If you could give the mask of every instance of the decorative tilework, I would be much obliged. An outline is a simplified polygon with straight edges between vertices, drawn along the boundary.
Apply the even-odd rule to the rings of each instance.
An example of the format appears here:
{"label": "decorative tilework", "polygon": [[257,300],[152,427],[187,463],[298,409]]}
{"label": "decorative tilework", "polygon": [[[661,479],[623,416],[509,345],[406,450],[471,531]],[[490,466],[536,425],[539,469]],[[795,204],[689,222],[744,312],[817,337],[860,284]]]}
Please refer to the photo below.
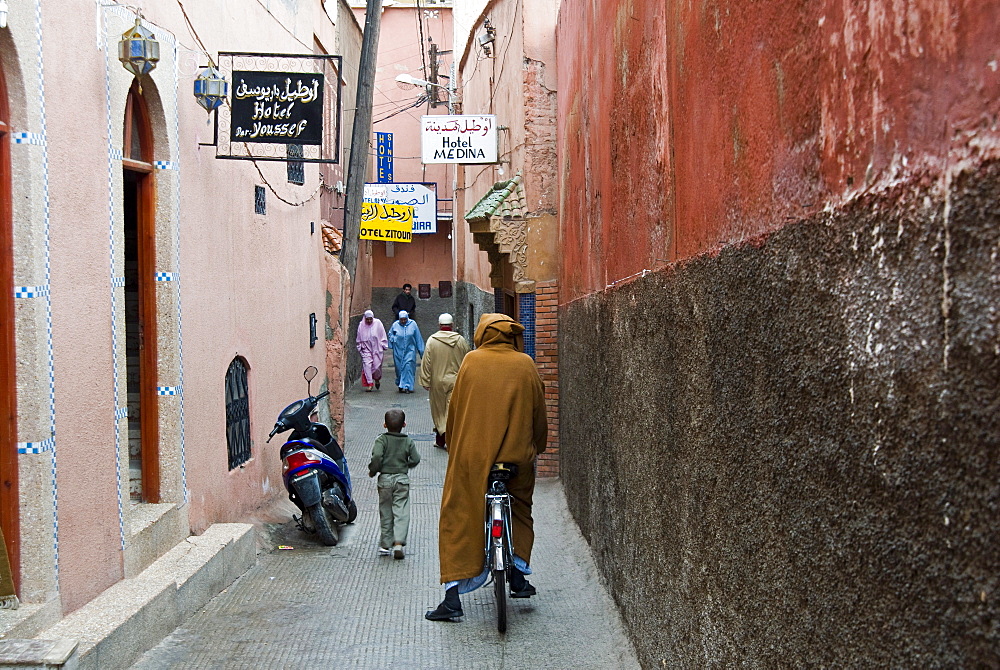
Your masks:
{"label": "decorative tilework", "polygon": [[30,298],[49,297],[50,295],[49,287],[47,286],[26,286],[14,287],[14,298]]}
{"label": "decorative tilework", "polygon": [[[184,503],[190,502],[190,494],[187,483],[185,441],[185,410],[183,389],[184,379],[181,295],[179,274],[181,254],[181,216],[181,176],[179,163],[176,159],[173,163],[176,171],[176,176],[174,205],[175,269],[174,277],[177,284],[175,291],[177,312],[178,382],[180,386],[180,394],[178,398],[178,404],[180,431],[180,454],[181,482]],[[175,147],[179,147],[179,104],[178,100],[179,80],[179,47],[176,41],[173,41],[173,74],[174,84],[171,88],[172,95],[174,124],[172,141]]]}
{"label": "decorative tilework", "polygon": [[[120,549],[125,551],[125,536],[122,463],[123,459],[120,455],[123,436],[128,434],[119,427],[119,411],[122,407],[119,389],[118,345],[117,318],[119,310],[116,288],[124,287],[125,282],[124,277],[115,275],[115,211],[116,195],[114,186],[116,173],[120,174],[120,162],[123,158],[123,149],[111,145],[111,140],[114,136],[111,115],[110,60],[113,56],[113,49],[106,49],[105,63],[106,67],[105,76],[106,109],[108,146],[108,174],[109,262],[111,285],[111,316],[113,391],[115,412],[114,431],[115,436],[117,499],[119,521]],[[107,10],[124,17],[125,8],[104,6],[101,16],[103,39],[112,39],[107,34]]]}
{"label": "decorative tilework", "polygon": [[12,137],[14,144],[26,144],[42,146],[45,144],[45,136],[39,133],[20,132],[18,133],[13,133]]}
{"label": "decorative tilework", "polygon": [[167,170],[178,170],[179,168],[178,163],[171,161],[154,161],[154,169]]}
{"label": "decorative tilework", "polygon": [[22,454],[39,454],[53,450],[55,445],[54,436],[40,442],[33,442],[17,443],[17,453]]}
{"label": "decorative tilework", "polygon": [[115,412],[115,419],[120,420],[128,417],[129,413],[128,407],[127,406],[123,407],[118,407]]}
{"label": "decorative tilework", "polygon": [[155,281],[160,282],[169,282],[175,280],[175,274],[168,272],[155,272]]}
{"label": "decorative tilework", "polygon": [[522,293],[518,295],[518,319],[525,329],[523,335],[524,352],[535,359],[536,330],[535,305],[536,302],[534,293]]}
{"label": "decorative tilework", "polygon": [[163,396],[174,396],[179,394],[179,387],[173,386],[158,386],[157,391],[158,395]]}
{"label": "decorative tilework", "polygon": [[[50,286],[51,265],[50,244],[50,203],[48,158],[47,147],[44,139],[47,135],[47,126],[44,81],[41,0],[36,0],[35,5],[38,90],[40,133],[37,133],[42,151],[42,201],[45,281],[44,287]],[[44,442],[49,442],[52,507],[53,551],[53,563],[55,583],[59,584],[59,553],[57,471],[57,449],[55,425],[55,389],[54,358],[52,340],[52,318],[51,297],[45,294],[46,341],[49,389],[49,417],[51,428],[51,436]],[[26,136],[30,143],[31,138]]]}
{"label": "decorative tilework", "polygon": [[504,309],[504,293],[502,288],[494,288],[494,313],[503,313]]}

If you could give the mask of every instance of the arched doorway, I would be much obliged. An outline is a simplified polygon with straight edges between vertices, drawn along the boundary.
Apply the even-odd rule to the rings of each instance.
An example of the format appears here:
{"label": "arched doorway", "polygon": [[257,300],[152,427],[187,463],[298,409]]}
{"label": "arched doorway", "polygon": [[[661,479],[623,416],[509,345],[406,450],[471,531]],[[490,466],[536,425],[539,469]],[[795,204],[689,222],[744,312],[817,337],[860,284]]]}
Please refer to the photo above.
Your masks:
{"label": "arched doorway", "polygon": [[13,255],[13,231],[11,185],[10,133],[7,90],[3,72],[0,68],[0,520],[15,586],[20,584],[20,545],[18,481],[16,371],[14,319]]}
{"label": "arched doorway", "polygon": [[153,174],[153,137],[147,107],[139,89],[138,82],[134,81],[127,97],[124,124],[123,163],[123,211],[125,302],[125,348],[127,364],[126,382],[128,403],[129,487],[131,502],[159,502],[158,406],[157,385],[157,346],[155,280],[155,196]]}

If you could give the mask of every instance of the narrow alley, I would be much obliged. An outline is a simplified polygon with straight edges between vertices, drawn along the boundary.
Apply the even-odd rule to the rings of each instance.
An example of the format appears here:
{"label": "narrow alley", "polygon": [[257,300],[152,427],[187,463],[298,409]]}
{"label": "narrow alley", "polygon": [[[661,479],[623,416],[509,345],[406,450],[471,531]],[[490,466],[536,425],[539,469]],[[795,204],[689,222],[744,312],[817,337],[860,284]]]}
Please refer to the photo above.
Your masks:
{"label": "narrow alley", "polygon": [[[326,548],[297,530],[292,522],[272,526],[272,551],[260,555],[257,565],[147,654],[133,667],[145,670],[164,668],[395,668],[639,668],[632,647],[624,634],[615,606],[600,582],[588,548],[569,515],[559,480],[540,479],[535,493],[536,540],[532,581],[540,592],[534,599],[509,601],[509,628],[505,636],[497,634],[492,589],[486,587],[463,597],[465,618],[457,623],[431,623],[422,616],[441,599],[437,576],[437,515],[448,454],[434,446],[426,391],[400,395],[384,388],[381,392],[366,394],[358,387],[347,392],[346,447],[359,507],[357,523],[344,528],[338,547]],[[422,463],[411,472],[411,528],[405,560],[377,555],[378,525],[377,495],[373,480],[365,476],[372,442],[382,431],[383,412],[400,406],[407,414],[407,433],[416,440]],[[263,452],[263,457],[276,457],[278,446],[274,441]],[[294,508],[289,502],[280,508],[290,514]],[[294,549],[277,550],[279,543]]]}

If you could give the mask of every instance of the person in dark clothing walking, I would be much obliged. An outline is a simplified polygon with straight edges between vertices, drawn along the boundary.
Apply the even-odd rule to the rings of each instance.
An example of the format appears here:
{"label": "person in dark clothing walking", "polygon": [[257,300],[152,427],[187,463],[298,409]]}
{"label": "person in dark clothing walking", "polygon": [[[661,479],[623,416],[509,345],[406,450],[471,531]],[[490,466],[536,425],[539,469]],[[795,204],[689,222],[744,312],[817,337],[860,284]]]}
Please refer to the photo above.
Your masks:
{"label": "person in dark clothing walking", "polygon": [[385,555],[392,553],[395,559],[403,559],[410,519],[409,504],[409,483],[408,471],[420,463],[420,456],[412,439],[401,432],[405,426],[405,413],[399,409],[391,409],[385,413],[384,427],[388,430],[376,439],[369,465],[369,477],[379,476],[377,482],[381,531],[379,553]]}
{"label": "person in dark clothing walking", "polygon": [[393,312],[395,320],[399,320],[399,311],[406,311],[411,319],[415,318],[415,299],[411,294],[411,285],[407,283],[402,286],[402,292],[395,299],[391,308]]}

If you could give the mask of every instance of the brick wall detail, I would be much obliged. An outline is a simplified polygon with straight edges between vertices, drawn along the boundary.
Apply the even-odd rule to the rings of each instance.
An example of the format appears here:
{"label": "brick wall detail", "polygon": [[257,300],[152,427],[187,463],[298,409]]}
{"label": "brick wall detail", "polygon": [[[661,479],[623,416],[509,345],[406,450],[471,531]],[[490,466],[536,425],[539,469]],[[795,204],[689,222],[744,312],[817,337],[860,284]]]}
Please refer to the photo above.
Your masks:
{"label": "brick wall detail", "polygon": [[536,283],[535,302],[535,361],[545,388],[545,400],[547,409],[549,433],[547,451],[539,456],[537,469],[538,477],[559,477],[559,387],[558,364],[558,303],[559,297],[558,280]]}

